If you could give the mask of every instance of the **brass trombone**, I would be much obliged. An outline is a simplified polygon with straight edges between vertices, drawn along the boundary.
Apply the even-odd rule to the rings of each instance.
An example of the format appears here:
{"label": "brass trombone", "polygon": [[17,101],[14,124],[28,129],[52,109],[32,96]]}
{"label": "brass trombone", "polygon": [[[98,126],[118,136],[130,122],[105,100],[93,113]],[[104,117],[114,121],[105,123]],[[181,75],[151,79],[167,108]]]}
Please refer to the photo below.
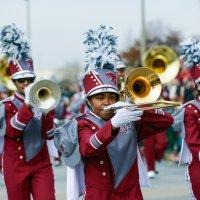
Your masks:
{"label": "brass trombone", "polygon": [[[158,102],[157,99],[159,98],[162,88],[161,81],[158,75],[152,70],[148,68],[144,67],[142,67],[131,70],[125,79],[125,85],[124,90],[120,91],[120,92],[124,99],[120,100],[125,100],[126,95],[128,96],[130,100],[134,103],[132,106],[125,106],[128,107],[137,106],[139,109],[146,110],[162,108],[166,108],[180,106],[180,103],[171,101],[159,100]],[[116,107],[113,109],[117,109]]]}

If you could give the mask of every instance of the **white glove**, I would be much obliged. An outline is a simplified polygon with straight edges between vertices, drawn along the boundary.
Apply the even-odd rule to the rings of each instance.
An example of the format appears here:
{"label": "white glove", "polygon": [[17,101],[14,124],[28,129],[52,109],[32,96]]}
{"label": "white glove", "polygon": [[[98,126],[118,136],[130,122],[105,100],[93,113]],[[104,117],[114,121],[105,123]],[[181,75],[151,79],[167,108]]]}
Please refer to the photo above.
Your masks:
{"label": "white glove", "polygon": [[30,105],[30,100],[29,96],[31,88],[33,84],[33,83],[29,85],[24,89],[25,99],[25,103],[28,105]]}
{"label": "white glove", "polygon": [[115,110],[116,109],[129,107],[134,105],[132,104],[127,102],[123,102],[119,101],[120,102],[117,102],[111,105],[105,107],[104,110],[108,110],[111,109]]}
{"label": "white glove", "polygon": [[141,110],[136,110],[136,107],[131,107],[133,108],[127,108],[129,109],[123,108],[119,109],[114,116],[114,117],[111,118],[111,123],[114,128],[118,128],[122,125],[128,123],[136,121],[139,121],[140,120],[142,115],[143,115],[143,111]]}

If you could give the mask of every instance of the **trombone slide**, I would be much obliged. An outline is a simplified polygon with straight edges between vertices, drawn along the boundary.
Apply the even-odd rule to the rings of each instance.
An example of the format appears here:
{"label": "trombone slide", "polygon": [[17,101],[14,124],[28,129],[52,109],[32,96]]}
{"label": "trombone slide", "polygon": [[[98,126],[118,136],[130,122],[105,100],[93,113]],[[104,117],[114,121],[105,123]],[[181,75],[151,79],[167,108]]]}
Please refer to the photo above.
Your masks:
{"label": "trombone slide", "polygon": [[164,108],[177,107],[182,105],[178,102],[168,101],[163,100],[159,100],[159,101],[147,103],[140,103],[132,104],[124,106],[114,106],[110,105],[105,107],[104,110],[115,110],[123,108],[131,108],[136,107],[136,109],[145,111],[146,110],[159,109]]}

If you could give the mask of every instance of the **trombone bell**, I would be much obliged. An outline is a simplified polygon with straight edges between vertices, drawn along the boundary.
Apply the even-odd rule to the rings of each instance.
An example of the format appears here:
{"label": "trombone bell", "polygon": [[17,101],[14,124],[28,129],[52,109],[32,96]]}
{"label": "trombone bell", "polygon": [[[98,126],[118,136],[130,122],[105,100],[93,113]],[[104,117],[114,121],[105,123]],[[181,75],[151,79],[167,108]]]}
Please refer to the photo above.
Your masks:
{"label": "trombone bell", "polygon": [[142,67],[134,69],[128,74],[128,75],[126,78],[125,87],[125,91],[126,95],[130,98],[131,101],[137,104],[137,103],[141,103],[152,102],[156,101],[160,95],[162,87],[161,84],[161,82],[158,75],[152,70],[148,68]]}

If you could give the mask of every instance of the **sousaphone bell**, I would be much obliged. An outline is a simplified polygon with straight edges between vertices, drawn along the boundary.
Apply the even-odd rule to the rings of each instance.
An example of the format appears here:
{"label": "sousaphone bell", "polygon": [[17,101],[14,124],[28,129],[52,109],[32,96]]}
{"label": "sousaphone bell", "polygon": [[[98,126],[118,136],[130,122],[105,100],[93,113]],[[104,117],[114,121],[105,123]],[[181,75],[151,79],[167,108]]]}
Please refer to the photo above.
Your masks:
{"label": "sousaphone bell", "polygon": [[159,75],[160,80],[161,78],[161,83],[163,84],[168,83],[174,79],[177,75],[180,69],[180,62],[178,57],[175,51],[169,47],[165,45],[158,45],[153,47],[152,47],[145,52],[143,58],[142,62],[143,66],[149,68]]}
{"label": "sousaphone bell", "polygon": [[3,84],[8,90],[12,91],[16,90],[16,87],[11,79],[10,71],[9,69],[8,58],[7,60],[6,56],[4,56],[0,55],[0,84]]}

